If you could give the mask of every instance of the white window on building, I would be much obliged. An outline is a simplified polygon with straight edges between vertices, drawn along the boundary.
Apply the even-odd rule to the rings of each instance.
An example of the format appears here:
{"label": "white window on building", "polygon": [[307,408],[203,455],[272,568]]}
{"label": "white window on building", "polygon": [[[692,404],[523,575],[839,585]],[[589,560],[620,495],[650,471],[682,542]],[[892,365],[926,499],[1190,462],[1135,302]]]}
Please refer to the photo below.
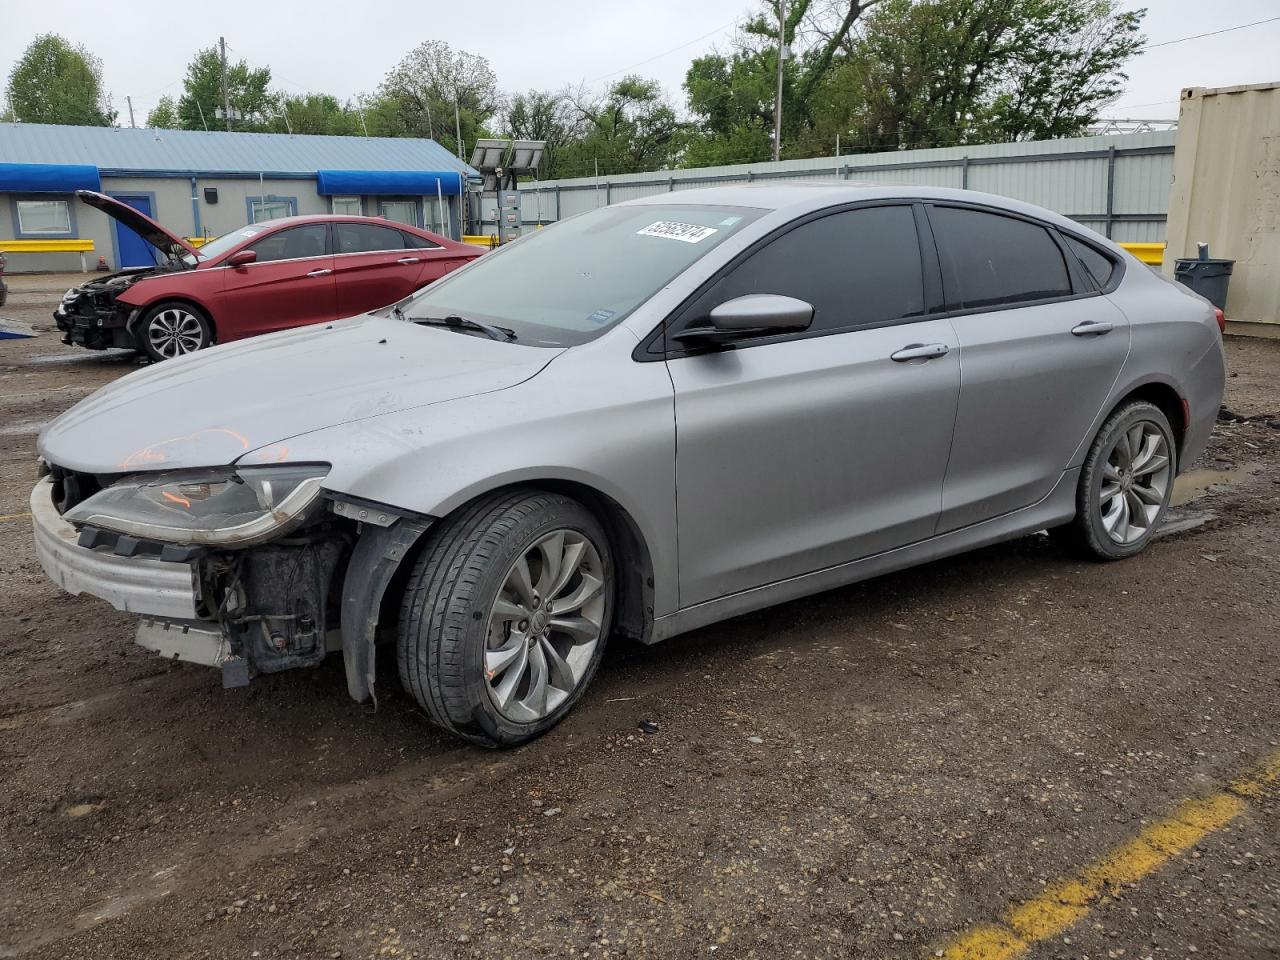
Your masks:
{"label": "white window on building", "polygon": [[358,196],[332,196],[332,213],[338,215],[359,216],[363,215],[362,198]]}
{"label": "white window on building", "polygon": [[72,231],[71,224],[70,203],[65,200],[42,200],[16,200],[19,233],[37,235],[69,235]]}
{"label": "white window on building", "polygon": [[414,226],[419,225],[417,202],[412,200],[384,200],[379,203],[380,216],[385,219]]}
{"label": "white window on building", "polygon": [[251,223],[256,223],[279,218],[292,216],[294,212],[294,202],[287,198],[269,198],[265,200],[250,198]]}

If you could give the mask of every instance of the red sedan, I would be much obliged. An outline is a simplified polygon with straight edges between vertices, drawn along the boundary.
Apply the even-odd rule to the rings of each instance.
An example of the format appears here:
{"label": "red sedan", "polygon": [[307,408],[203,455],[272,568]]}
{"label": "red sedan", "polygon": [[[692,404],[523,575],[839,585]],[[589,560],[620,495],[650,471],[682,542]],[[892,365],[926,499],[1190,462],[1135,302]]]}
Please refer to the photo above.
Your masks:
{"label": "red sedan", "polygon": [[373,218],[325,215],[289,217],[245,226],[196,248],[142,213],[104,194],[81,190],[79,199],[120,221],[159,251],[157,266],[128,269],[98,278],[68,291],[53,316],[67,343],[98,349],[113,347],[136,348],[158,361],[193,352],[211,344],[360,314],[395,302],[484,253],[481,249],[414,227]]}

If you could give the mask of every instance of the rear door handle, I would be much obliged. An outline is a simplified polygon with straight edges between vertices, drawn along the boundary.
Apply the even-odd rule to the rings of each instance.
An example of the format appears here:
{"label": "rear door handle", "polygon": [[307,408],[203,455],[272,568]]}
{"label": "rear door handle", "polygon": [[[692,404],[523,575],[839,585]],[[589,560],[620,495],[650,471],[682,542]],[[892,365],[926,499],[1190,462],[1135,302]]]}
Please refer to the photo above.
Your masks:
{"label": "rear door handle", "polygon": [[420,258],[416,257],[405,257],[397,260],[396,263],[401,264],[407,264],[416,263],[420,262]]}
{"label": "rear door handle", "polygon": [[332,269],[317,269],[306,274],[307,277],[318,277],[327,275],[333,273]]}
{"label": "rear door handle", "polygon": [[1108,321],[1084,321],[1072,328],[1070,332],[1076,336],[1093,336],[1106,334],[1113,329],[1113,324]]}
{"label": "rear door handle", "polygon": [[946,344],[936,343],[932,344],[911,344],[890,355],[890,359],[896,362],[922,361],[942,357],[949,353],[949,348]]}

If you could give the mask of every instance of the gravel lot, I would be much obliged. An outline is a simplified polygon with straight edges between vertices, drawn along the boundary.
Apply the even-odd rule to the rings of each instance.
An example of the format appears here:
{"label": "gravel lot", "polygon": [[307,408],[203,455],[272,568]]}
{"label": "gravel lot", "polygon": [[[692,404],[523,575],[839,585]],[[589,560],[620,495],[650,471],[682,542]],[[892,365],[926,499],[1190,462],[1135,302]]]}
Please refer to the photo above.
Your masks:
{"label": "gravel lot", "polygon": [[[1039,535],[752,615],[650,649],[616,644],[581,707],[555,732],[518,751],[485,753],[436,734],[406,695],[386,697],[377,713],[347,700],[340,661],[224,692],[214,672],[162,663],[132,645],[133,619],[94,599],[66,597],[38,569],[25,516],[38,428],[92,390],[137,367],[135,358],[73,350],[51,333],[0,347],[0,957],[220,957],[931,957],[972,925],[988,923],[1127,841],[1187,798],[1211,794],[1276,751],[1280,732],[1280,341],[1229,340],[1228,407],[1249,421],[1221,423],[1207,455],[1180,487],[1180,517],[1207,522],[1163,537],[1139,558],[1107,566],[1070,560]],[[1136,883],[1115,885],[1073,926],[1031,946],[1028,957],[1280,957],[1280,790],[1250,794],[1240,815]],[[7,315],[42,325],[70,277],[15,277]]]}

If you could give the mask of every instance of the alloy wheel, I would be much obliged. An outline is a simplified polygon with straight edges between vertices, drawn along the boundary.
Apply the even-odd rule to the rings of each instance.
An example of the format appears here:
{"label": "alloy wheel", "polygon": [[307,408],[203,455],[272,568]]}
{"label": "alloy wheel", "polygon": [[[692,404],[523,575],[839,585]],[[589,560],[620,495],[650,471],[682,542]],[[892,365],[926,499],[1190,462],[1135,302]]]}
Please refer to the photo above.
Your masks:
{"label": "alloy wheel", "polygon": [[1103,527],[1114,542],[1123,545],[1135,543],[1147,534],[1159,518],[1164,508],[1172,476],[1172,461],[1164,432],[1154,422],[1145,420],[1129,426],[1119,434],[1104,464],[1099,503]]}
{"label": "alloy wheel", "polygon": [[509,570],[490,611],[484,665],[486,684],[494,705],[506,718],[519,722],[533,722],[546,717],[570,697],[588,669],[601,636],[606,594],[603,567],[598,551],[588,538],[574,530],[562,529],[544,535],[518,557]]}
{"label": "alloy wheel", "polygon": [[151,318],[147,330],[148,340],[155,353],[165,358],[172,358],[190,353],[200,349],[203,341],[204,332],[200,319],[188,311],[171,307],[161,311]]}

